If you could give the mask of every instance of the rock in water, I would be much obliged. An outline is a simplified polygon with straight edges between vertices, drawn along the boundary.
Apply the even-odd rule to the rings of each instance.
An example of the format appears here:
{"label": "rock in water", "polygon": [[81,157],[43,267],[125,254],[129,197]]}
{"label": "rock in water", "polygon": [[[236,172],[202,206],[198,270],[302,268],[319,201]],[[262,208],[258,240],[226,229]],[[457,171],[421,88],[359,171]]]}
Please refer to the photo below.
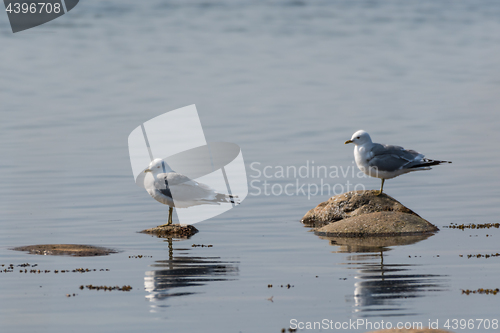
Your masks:
{"label": "rock in water", "polygon": [[380,236],[389,236],[412,235],[438,231],[438,228],[428,222],[417,215],[392,211],[393,212],[377,212],[365,214],[344,219],[317,229],[314,231],[319,235],[351,237],[358,237],[379,235]]}
{"label": "rock in water", "polygon": [[160,238],[189,238],[193,235],[199,231],[193,226],[189,225],[171,224],[173,225],[164,225],[153,228],[147,229],[140,232],[142,233],[153,234]]}
{"label": "rock in water", "polygon": [[88,245],[72,244],[42,244],[38,245],[33,245],[17,247],[12,249],[18,251],[27,251],[31,254],[44,255],[62,255],[77,256],[81,257],[86,256],[97,256],[108,255],[112,253],[119,253],[115,250],[106,248]]}
{"label": "rock in water", "polygon": [[310,227],[316,227],[315,232],[321,235],[329,235],[355,237],[380,235],[378,236],[407,235],[439,231],[439,229],[393,198],[385,194],[377,195],[378,191],[351,191],[331,198],[327,201],[320,204],[315,208],[308,211],[302,219],[302,223]]}
{"label": "rock in water", "polygon": [[332,197],[327,201],[321,203],[316,207],[308,211],[302,219],[301,222],[310,227],[320,227],[347,218],[375,212],[390,212],[395,211],[419,216],[393,198],[384,193],[377,195],[378,191],[352,191]]}

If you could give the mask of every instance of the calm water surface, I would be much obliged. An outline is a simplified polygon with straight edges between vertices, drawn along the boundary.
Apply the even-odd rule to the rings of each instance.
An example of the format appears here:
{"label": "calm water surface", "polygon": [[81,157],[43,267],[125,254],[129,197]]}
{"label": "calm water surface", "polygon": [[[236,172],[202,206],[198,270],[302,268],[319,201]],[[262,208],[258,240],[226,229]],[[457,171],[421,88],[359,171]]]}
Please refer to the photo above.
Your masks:
{"label": "calm water surface", "polygon": [[[447,319],[499,319],[500,295],[462,295],[461,289],[499,288],[500,257],[468,259],[466,255],[499,253],[499,229],[448,229],[448,225],[498,222],[499,213],[500,71],[500,4],[494,1],[459,2],[293,1],[167,1],[87,0],[56,21],[12,35],[6,15],[0,15],[0,94],[2,118],[0,124],[0,265],[15,265],[13,272],[0,272],[0,316],[2,332],[170,331],[175,332],[279,332],[294,319],[298,322],[363,320],[373,322],[438,322],[443,329]],[[248,198],[234,210],[196,225],[200,232],[188,240],[163,240],[136,232],[165,222],[169,211],[134,184],[128,155],[127,136],[135,127],[161,113],[196,103],[208,141],[235,142],[241,146],[251,184]],[[265,194],[264,180],[277,191],[288,184],[318,185],[323,182],[347,191],[347,184],[378,188],[379,179],[359,178],[351,173],[337,177],[296,177],[276,174],[280,167],[323,166],[353,168],[352,147],[342,143],[360,128],[369,131],[375,142],[397,144],[426,153],[427,157],[454,161],[431,171],[406,175],[386,182],[385,191],[442,229],[426,239],[406,239],[404,245],[382,244],[377,247],[318,237],[298,222],[307,211],[328,198],[328,193]],[[111,247],[122,251],[106,257],[84,258],[37,256],[9,250],[15,246],[47,243],[79,243]],[[87,285],[132,285],[131,292],[78,289]],[[51,273],[19,273],[24,262]],[[90,273],[72,273],[75,268],[90,268]],[[477,328],[453,331],[488,332]],[[366,332],[365,326],[347,331]],[[268,165],[268,178],[260,172]],[[214,245],[210,247],[191,247],[195,244]]]}

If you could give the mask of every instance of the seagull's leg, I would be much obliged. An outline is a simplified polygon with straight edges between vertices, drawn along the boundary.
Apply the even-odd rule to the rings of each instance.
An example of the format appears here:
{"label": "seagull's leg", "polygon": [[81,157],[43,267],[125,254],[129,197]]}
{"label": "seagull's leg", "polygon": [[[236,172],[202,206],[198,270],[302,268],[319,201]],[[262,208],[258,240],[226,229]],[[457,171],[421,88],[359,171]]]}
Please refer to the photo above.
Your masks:
{"label": "seagull's leg", "polygon": [[169,207],[169,214],[168,221],[167,225],[172,225],[172,219],[173,211],[173,207]]}
{"label": "seagull's leg", "polygon": [[169,214],[167,223],[159,226],[157,227],[164,227],[172,225],[172,221],[173,207],[169,207]]}
{"label": "seagull's leg", "polygon": [[380,191],[376,194],[377,196],[381,194],[382,194],[384,182],[385,182],[385,179],[382,178],[381,186]]}

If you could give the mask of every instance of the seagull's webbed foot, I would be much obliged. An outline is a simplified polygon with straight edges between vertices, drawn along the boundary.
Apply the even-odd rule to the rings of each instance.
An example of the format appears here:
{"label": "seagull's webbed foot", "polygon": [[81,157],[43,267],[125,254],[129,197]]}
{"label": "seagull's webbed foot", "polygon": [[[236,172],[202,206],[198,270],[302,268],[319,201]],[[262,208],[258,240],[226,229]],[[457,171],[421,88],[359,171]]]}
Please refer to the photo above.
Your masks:
{"label": "seagull's webbed foot", "polygon": [[160,225],[157,227],[167,227],[172,226],[172,221],[169,220],[166,224]]}

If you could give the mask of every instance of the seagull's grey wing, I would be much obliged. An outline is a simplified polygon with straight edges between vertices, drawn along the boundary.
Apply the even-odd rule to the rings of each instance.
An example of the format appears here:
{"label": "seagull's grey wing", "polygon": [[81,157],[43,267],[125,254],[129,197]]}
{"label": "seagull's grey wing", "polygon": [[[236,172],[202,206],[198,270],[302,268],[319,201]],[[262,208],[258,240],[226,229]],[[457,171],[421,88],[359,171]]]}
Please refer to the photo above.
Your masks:
{"label": "seagull's grey wing", "polygon": [[418,166],[424,156],[416,151],[412,150],[407,150],[399,146],[385,145],[374,143],[370,152],[370,158],[367,163],[371,167],[376,167],[378,170],[392,172],[403,168],[405,169]]}

